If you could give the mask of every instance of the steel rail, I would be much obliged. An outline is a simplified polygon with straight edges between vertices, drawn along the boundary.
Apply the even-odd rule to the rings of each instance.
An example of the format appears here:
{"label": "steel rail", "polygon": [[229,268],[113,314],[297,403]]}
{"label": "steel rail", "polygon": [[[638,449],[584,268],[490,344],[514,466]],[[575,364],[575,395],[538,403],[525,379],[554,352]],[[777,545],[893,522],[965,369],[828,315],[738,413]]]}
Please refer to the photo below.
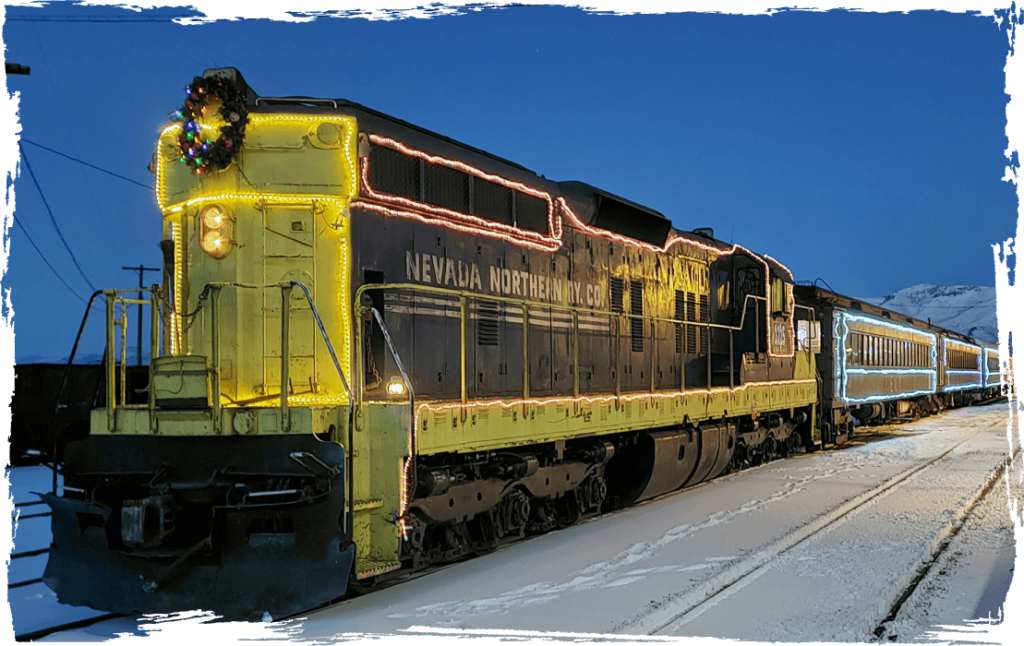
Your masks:
{"label": "steel rail", "polygon": [[977,429],[951,444],[936,456],[907,469],[869,490],[853,496],[834,509],[820,515],[775,541],[772,545],[749,556],[675,600],[664,604],[652,612],[634,619],[621,626],[620,631],[637,630],[646,635],[658,635],[676,625],[686,622],[686,617],[716,603],[723,594],[727,594],[740,582],[772,566],[772,560],[832,526],[845,517],[893,489],[903,482],[945,458],[953,451],[978,435],[984,429]]}
{"label": "steel rail", "polygon": [[126,616],[122,614],[112,613],[102,615],[98,616],[57,625],[21,634],[22,635],[15,635],[15,641],[20,642],[33,641],[54,633],[73,629],[86,627],[106,620]]}

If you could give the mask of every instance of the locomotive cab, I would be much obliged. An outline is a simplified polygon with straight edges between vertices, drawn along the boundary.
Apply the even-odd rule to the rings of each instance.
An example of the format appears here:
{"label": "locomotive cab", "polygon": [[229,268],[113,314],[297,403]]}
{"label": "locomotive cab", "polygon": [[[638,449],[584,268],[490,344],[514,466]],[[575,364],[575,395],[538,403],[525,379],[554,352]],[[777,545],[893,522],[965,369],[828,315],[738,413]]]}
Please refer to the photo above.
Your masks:
{"label": "locomotive cab", "polygon": [[[213,70],[191,84],[186,105],[193,111],[162,131],[152,165],[164,228],[164,281],[149,290],[153,316],[148,403],[135,405],[122,389],[124,361],[118,361],[116,327],[123,331],[130,301],[114,290],[107,290],[107,405],[92,412],[90,438],[69,445],[64,454],[64,494],[44,496],[54,511],[54,546],[43,578],[63,602],[121,612],[205,609],[238,618],[288,615],[344,595],[354,559],[347,456],[351,396],[345,378],[351,363],[351,316],[343,297],[350,284],[349,202],[357,195],[356,122],[351,116],[317,114],[303,103],[284,114],[259,104],[236,70]],[[220,168],[200,156],[214,157],[217,131],[236,137],[231,162]]]}

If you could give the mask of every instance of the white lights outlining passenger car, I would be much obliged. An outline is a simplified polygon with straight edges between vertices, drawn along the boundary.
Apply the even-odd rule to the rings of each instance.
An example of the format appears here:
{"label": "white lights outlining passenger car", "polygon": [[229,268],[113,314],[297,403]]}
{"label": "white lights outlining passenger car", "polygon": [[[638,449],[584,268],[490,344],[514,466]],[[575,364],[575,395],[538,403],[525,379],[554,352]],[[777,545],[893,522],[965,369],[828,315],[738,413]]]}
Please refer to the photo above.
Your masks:
{"label": "white lights outlining passenger car", "polygon": [[[969,389],[979,388],[984,386],[984,379],[981,367],[977,369],[963,369],[945,370],[945,374],[950,375],[964,374],[977,375],[977,381],[966,382],[961,384],[944,385],[943,392],[952,392]],[[943,365],[948,365],[948,351],[951,346],[973,351],[978,350],[977,360],[981,362],[981,347],[977,345],[966,343],[955,339],[943,338]]]}
{"label": "white lights outlining passenger car", "polygon": [[[986,385],[999,385],[1001,382],[1001,373],[998,369],[993,371],[989,367],[989,362],[993,355],[998,363],[999,359],[999,353],[997,349],[985,347],[984,350],[984,357],[982,365],[984,371],[983,382]],[[996,377],[994,383],[992,377]]]}
{"label": "white lights outlining passenger car", "polygon": [[[937,387],[938,373],[936,363],[938,338],[936,334],[892,322],[861,315],[839,312],[836,317],[836,330],[841,326],[842,334],[836,335],[839,340],[837,344],[838,355],[837,368],[837,376],[841,375],[841,386],[840,399],[847,404],[855,404],[870,403],[934,393]],[[901,332],[913,334],[928,340],[931,345],[930,357],[933,368],[847,368],[847,342],[850,332],[847,321],[864,323],[884,327]],[[848,379],[850,374],[859,375],[898,375],[927,374],[931,376],[931,388],[895,393],[889,393],[860,398],[847,397]]]}

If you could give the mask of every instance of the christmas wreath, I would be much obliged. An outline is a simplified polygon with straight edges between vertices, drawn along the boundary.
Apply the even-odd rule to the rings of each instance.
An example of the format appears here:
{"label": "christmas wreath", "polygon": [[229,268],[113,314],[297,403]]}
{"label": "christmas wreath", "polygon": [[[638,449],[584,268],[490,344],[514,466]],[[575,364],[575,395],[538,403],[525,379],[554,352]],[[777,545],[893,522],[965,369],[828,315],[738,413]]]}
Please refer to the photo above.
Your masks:
{"label": "christmas wreath", "polygon": [[[248,117],[243,92],[229,81],[215,77],[195,77],[186,90],[188,96],[183,107],[174,116],[185,122],[177,143],[181,153],[180,161],[190,167],[195,174],[224,169],[231,163],[243,140]],[[209,122],[218,120],[210,113],[210,104],[215,98],[221,102],[217,111],[224,123],[219,129],[219,137],[212,141],[207,134],[211,128]],[[205,121],[205,126],[199,123]]]}

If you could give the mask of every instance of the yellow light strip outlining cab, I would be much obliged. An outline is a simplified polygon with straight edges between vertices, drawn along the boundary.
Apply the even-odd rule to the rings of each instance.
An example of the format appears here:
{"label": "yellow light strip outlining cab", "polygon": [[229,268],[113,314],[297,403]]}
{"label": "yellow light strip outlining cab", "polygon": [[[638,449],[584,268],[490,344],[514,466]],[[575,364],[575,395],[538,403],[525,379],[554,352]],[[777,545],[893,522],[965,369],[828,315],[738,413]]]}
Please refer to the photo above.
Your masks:
{"label": "yellow light strip outlining cab", "polygon": [[[358,126],[355,117],[339,115],[300,115],[278,114],[250,114],[248,128],[262,128],[272,125],[287,123],[301,123],[317,126],[324,123],[334,123],[342,126],[343,134],[339,139],[343,142],[340,154],[343,160],[344,177],[341,183],[343,190],[342,195],[350,200],[355,199],[358,195],[358,172],[356,151],[357,147]],[[315,132],[309,132],[307,136],[315,136]]]}
{"label": "yellow light strip outlining cab", "polygon": [[[179,158],[166,153],[162,147],[173,145],[183,126],[178,122],[162,129],[157,145],[155,171],[155,194],[159,208],[165,218],[179,219],[186,209],[210,203],[230,204],[240,202],[295,205],[320,203],[330,205],[335,212],[334,223],[342,245],[340,275],[337,284],[341,293],[336,301],[339,308],[346,309],[351,280],[350,263],[350,228],[348,224],[349,202],[358,197],[357,159],[356,155],[358,126],[355,117],[338,115],[250,114],[248,127],[251,131],[286,124],[307,124],[312,127],[325,123],[335,123],[342,127],[340,154],[343,172],[341,194],[312,194],[250,191],[228,192],[221,190],[204,194],[200,188],[216,174],[199,176],[199,194],[172,204],[167,194],[167,178],[170,166],[178,163]],[[347,396],[296,395],[287,397],[289,402],[297,405],[338,404],[347,402]],[[180,221],[170,224],[171,238],[175,241],[176,265],[176,285],[181,285],[184,278],[183,258]],[[182,322],[179,316],[172,316],[170,342],[171,353],[183,351]],[[351,375],[351,348],[349,343],[336,344],[335,348],[343,372],[347,377]],[[344,338],[351,338],[351,318],[343,310],[339,319]],[[181,290],[175,289],[175,311],[182,312]],[[315,132],[309,131],[306,136],[315,136]],[[220,172],[230,172],[230,168]]]}
{"label": "yellow light strip outlining cab", "polygon": [[[347,208],[347,202],[358,197],[358,175],[356,155],[358,125],[354,117],[335,115],[284,115],[250,114],[248,128],[256,130],[282,124],[303,124],[318,125],[324,123],[333,123],[341,125],[344,134],[339,138],[342,142],[339,154],[343,162],[344,176],[340,183],[344,191],[339,195],[286,194],[278,193],[254,193],[265,199],[291,198],[302,195],[308,198],[343,200]],[[172,204],[166,194],[166,177],[169,165],[176,164],[180,158],[162,154],[161,147],[173,143],[167,140],[171,137],[176,138],[182,127],[179,122],[166,127],[161,131],[156,150],[155,191],[158,206],[165,216],[170,212],[180,211],[180,206],[192,204],[192,200]],[[216,174],[199,176],[200,182],[207,177],[215,177]]]}
{"label": "yellow light strip outlining cab", "polygon": [[181,296],[181,289],[183,277],[183,254],[180,224],[173,223],[169,224],[170,238],[174,245],[174,257],[175,267],[173,297],[174,312],[170,318],[170,351],[172,355],[179,353],[180,345],[182,301]]}

